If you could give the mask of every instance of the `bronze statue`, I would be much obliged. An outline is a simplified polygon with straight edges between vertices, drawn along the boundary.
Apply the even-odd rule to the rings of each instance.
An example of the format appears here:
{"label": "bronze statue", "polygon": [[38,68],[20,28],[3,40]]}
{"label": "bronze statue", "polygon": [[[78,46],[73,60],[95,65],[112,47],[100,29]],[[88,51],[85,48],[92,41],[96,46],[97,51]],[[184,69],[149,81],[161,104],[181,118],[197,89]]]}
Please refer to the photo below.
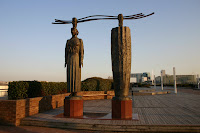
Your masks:
{"label": "bronze statue", "polygon": [[83,67],[83,61],[84,53],[83,42],[81,38],[80,40],[77,36],[79,32],[78,31],[76,28],[77,26],[77,19],[75,18],[72,19],[73,28],[71,28],[72,39],[67,40],[65,51],[65,68],[67,64],[67,92],[72,94],[70,95],[72,96],[76,96],[77,92],[81,91],[81,64]]}

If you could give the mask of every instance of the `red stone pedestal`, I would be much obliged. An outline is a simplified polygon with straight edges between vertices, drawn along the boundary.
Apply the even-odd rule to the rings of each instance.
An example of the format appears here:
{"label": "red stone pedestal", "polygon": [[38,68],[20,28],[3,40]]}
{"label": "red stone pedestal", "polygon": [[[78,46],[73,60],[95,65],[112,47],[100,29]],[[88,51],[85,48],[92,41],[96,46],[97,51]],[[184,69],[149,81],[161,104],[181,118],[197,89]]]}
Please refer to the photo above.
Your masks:
{"label": "red stone pedestal", "polygon": [[83,115],[83,102],[82,98],[76,98],[66,97],[64,100],[64,115],[71,118],[80,117],[84,116]]}
{"label": "red stone pedestal", "polygon": [[115,119],[132,119],[132,100],[114,100],[113,98],[112,103],[112,118]]}

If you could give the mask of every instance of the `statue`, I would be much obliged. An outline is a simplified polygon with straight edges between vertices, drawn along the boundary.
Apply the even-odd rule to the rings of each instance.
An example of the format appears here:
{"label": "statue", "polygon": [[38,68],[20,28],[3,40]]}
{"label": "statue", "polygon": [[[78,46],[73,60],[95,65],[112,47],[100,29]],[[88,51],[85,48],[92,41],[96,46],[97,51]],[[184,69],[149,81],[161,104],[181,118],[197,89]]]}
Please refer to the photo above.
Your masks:
{"label": "statue", "polygon": [[65,51],[65,68],[67,64],[67,92],[72,94],[70,95],[72,96],[76,96],[77,94],[77,92],[81,91],[81,66],[83,66],[83,61],[84,53],[83,42],[81,38],[80,40],[77,36],[79,32],[78,31],[76,28],[77,26],[77,19],[75,18],[72,19],[73,28],[71,28],[72,39],[67,40]]}

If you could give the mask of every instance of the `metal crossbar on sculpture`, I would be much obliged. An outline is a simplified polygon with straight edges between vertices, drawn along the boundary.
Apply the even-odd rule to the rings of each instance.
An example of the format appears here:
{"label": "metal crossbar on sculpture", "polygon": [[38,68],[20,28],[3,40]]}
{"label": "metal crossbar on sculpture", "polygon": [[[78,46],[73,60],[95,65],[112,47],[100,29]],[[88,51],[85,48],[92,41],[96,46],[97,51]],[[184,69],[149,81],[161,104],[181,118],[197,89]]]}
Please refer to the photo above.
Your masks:
{"label": "metal crossbar on sculpture", "polygon": [[[122,22],[124,18],[124,20],[129,19],[139,19],[144,18],[150,16],[154,14],[154,11],[153,13],[146,15],[142,13],[132,15],[126,16],[122,16],[124,15],[120,14],[117,16],[101,15],[93,15],[85,17],[78,19],[77,18],[77,23],[88,22],[88,21],[101,20],[108,20],[113,19],[111,20],[118,19],[120,22],[122,19]],[[74,22],[72,21],[62,20],[56,19],[54,20],[56,21],[51,24],[69,24]],[[122,26],[120,23],[118,24],[121,26]],[[97,17],[99,18],[96,18]]]}

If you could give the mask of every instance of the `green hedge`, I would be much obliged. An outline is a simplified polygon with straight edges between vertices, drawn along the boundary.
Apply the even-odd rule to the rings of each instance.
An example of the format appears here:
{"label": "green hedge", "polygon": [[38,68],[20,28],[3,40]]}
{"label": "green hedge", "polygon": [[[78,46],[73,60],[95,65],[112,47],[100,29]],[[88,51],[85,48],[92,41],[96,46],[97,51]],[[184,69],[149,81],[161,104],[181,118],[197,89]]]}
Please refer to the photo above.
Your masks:
{"label": "green hedge", "polygon": [[130,83],[130,86],[133,87],[143,87],[150,88],[151,85],[146,83]]}
{"label": "green hedge", "polygon": [[[52,95],[67,93],[67,83],[65,82],[47,82],[29,81],[16,81],[12,82],[9,82],[8,97],[8,98],[13,100],[18,99],[30,98],[37,97]],[[89,78],[83,81],[81,90],[84,91],[105,91],[112,90],[113,88],[113,81],[108,79],[104,79],[96,77],[92,77],[94,78]]]}
{"label": "green hedge", "polygon": [[[195,88],[195,84],[177,84],[177,87],[186,87]],[[164,86],[172,86],[173,88],[174,84],[164,84]]]}
{"label": "green hedge", "polygon": [[65,82],[41,82],[42,89],[41,94],[41,96],[53,95],[67,93],[67,83]]}
{"label": "green hedge", "polygon": [[97,77],[91,77],[93,78],[89,78],[83,81],[82,80],[81,90],[84,91],[104,91],[113,90],[113,80],[108,79],[104,79]]}
{"label": "green hedge", "polygon": [[38,97],[52,95],[66,93],[67,91],[67,83],[63,82],[47,82],[29,81],[15,81],[13,82],[9,82],[8,97],[8,98],[13,100],[20,99],[36,97]]}
{"label": "green hedge", "polygon": [[9,82],[8,97],[8,98],[13,100],[18,99],[23,99],[28,97],[27,91],[29,87],[29,84],[26,82],[21,81],[17,81],[15,82]]}

